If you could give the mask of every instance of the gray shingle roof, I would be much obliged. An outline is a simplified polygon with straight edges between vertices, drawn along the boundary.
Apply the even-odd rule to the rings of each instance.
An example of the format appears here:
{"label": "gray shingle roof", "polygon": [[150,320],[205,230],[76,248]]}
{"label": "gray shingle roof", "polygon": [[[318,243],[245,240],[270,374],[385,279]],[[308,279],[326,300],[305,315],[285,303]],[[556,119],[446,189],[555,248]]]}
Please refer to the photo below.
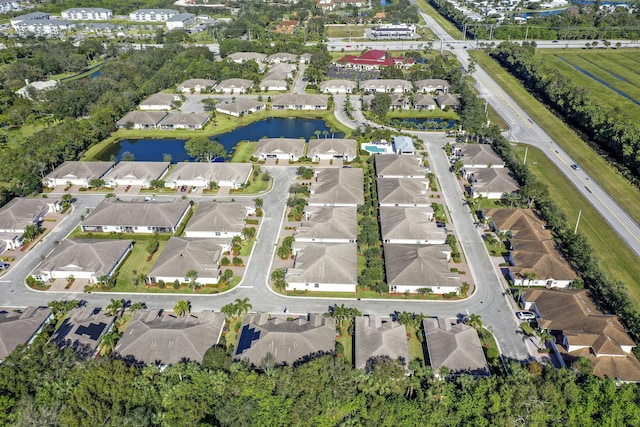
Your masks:
{"label": "gray shingle roof", "polygon": [[295,233],[296,240],[305,239],[346,239],[355,240],[357,236],[357,207],[314,207],[308,206],[305,210],[305,214],[303,220]]}
{"label": "gray shingle roof", "polygon": [[166,176],[166,181],[203,179],[203,180],[216,182],[225,181],[231,181],[239,183],[244,183],[248,178],[252,170],[252,165],[248,163],[233,163],[215,162],[211,163],[199,162],[181,162],[176,164],[172,171]]}
{"label": "gray shingle roof", "polygon": [[247,211],[247,203],[235,202],[203,202],[198,204],[196,210],[185,229],[185,233],[207,231],[213,232],[217,231],[222,232],[240,233],[245,226],[245,219]]}
{"label": "gray shingle roof", "polygon": [[307,157],[311,157],[317,154],[345,154],[352,158],[356,156],[356,141],[352,139],[328,138],[323,138],[321,139],[310,139]]}
{"label": "gray shingle roof", "polygon": [[96,161],[94,162],[66,161],[45,177],[45,179],[84,179],[88,180],[100,178],[114,166],[115,162],[106,162]]}
{"label": "gray shingle roof", "polygon": [[395,178],[378,178],[376,182],[379,201],[380,205],[387,204],[393,205],[396,204],[409,204],[431,206],[431,201],[426,192],[428,184],[426,180]]}
{"label": "gray shingle roof", "polygon": [[363,174],[362,169],[356,168],[351,168],[347,169],[341,168],[333,168],[329,169],[318,169],[317,181],[311,184],[311,195],[308,204],[361,204],[364,202],[363,181]]}
{"label": "gray shingle roof", "polygon": [[0,230],[23,230],[27,225],[34,224],[35,220],[41,218],[47,212],[46,203],[46,199],[15,198],[0,209]]}
{"label": "gray shingle roof", "polygon": [[357,243],[316,243],[296,242],[293,247],[296,254],[294,268],[288,269],[285,280],[290,283],[313,283],[336,284],[357,284]]}
{"label": "gray shingle roof", "polygon": [[219,82],[215,89],[219,91],[223,89],[246,89],[252,87],[254,83],[252,80],[234,78],[228,79]]}
{"label": "gray shingle roof", "polygon": [[56,344],[61,348],[71,348],[80,358],[87,359],[94,356],[99,344],[100,337],[108,331],[114,321],[114,317],[108,316],[101,308],[88,307],[74,309],[70,311],[67,317],[63,322],[56,330],[52,336],[51,341]]}
{"label": "gray shingle roof", "polygon": [[141,107],[142,106],[169,105],[176,100],[176,95],[164,93],[157,93],[152,95],[140,103]]}
{"label": "gray shingle roof", "polygon": [[431,221],[426,214],[434,212],[431,208],[415,207],[394,207],[384,206],[380,208],[380,215],[381,231],[383,240],[398,239],[406,240],[410,239],[417,240],[433,240],[437,239],[442,240],[446,239],[446,233],[443,228],[438,228],[435,221]]}
{"label": "gray shingle roof", "polygon": [[334,90],[340,88],[344,88],[345,90],[349,89],[354,90],[357,86],[356,82],[350,80],[342,79],[334,79],[326,81],[320,83],[321,92],[329,89],[333,89]]}
{"label": "gray shingle roof", "polygon": [[142,125],[150,125],[157,126],[167,114],[167,113],[159,111],[140,111],[136,110],[128,113],[115,123],[119,126],[125,126],[129,123],[137,124]]}
{"label": "gray shingle roof", "polygon": [[261,108],[265,108],[266,104],[262,102],[244,98],[239,98],[234,102],[217,104],[216,111],[223,112],[234,112],[238,114],[243,113],[249,110],[260,107]]}
{"label": "gray shingle roof", "polygon": [[431,245],[393,244],[385,244],[384,249],[387,283],[391,286],[439,287],[461,287],[461,281],[457,272],[451,272],[447,259],[446,253],[452,249],[447,245]]}
{"label": "gray shingle roof", "polygon": [[466,144],[459,148],[462,155],[461,160],[464,165],[481,164],[503,165],[504,164],[502,160],[489,144]]}
{"label": "gray shingle roof", "polygon": [[237,52],[229,55],[226,57],[234,61],[243,61],[254,60],[257,62],[264,62],[268,55],[264,54],[255,52]]}
{"label": "gray shingle roof", "polygon": [[190,270],[196,270],[198,273],[198,278],[215,278],[219,276],[219,263],[222,253],[222,248],[221,244],[228,243],[228,239],[193,238],[179,237],[171,237],[152,268],[148,275],[150,277],[186,277],[186,273]]}
{"label": "gray shingle roof", "polygon": [[155,162],[133,161],[121,161],[102,178],[106,181],[120,179],[129,179],[152,180],[160,178],[170,165],[170,162]]}
{"label": "gray shingle roof", "polygon": [[367,365],[370,360],[381,357],[387,357],[393,360],[399,360],[406,368],[410,360],[405,326],[388,318],[370,315],[370,316],[355,317],[355,345],[354,349],[355,357],[355,367],[361,369],[368,369]]}
{"label": "gray shingle roof", "polygon": [[0,361],[4,359],[19,345],[26,344],[42,326],[51,314],[51,309],[43,307],[36,307],[32,306],[21,309],[0,309]]}
{"label": "gray shingle roof", "polygon": [[254,151],[255,156],[279,153],[286,154],[292,154],[298,156],[302,156],[304,151],[305,141],[304,139],[288,138],[264,138],[258,141],[256,148]]}
{"label": "gray shingle roof", "polygon": [[204,88],[211,87],[215,86],[217,82],[214,80],[208,79],[204,79],[195,78],[189,79],[184,81],[178,85],[178,89],[190,89],[198,87]]}
{"label": "gray shingle roof", "polygon": [[190,205],[190,201],[177,199],[169,202],[120,201],[107,199],[102,202],[96,207],[82,224],[84,226],[131,226],[154,227],[173,227],[178,225],[178,222]]}
{"label": "gray shingle roof", "polygon": [[272,103],[273,106],[286,106],[293,105],[316,106],[322,106],[326,108],[328,104],[328,96],[324,95],[306,94],[285,94],[275,98]]}
{"label": "gray shingle roof", "polygon": [[422,160],[419,156],[409,155],[387,154],[385,155],[378,155],[374,156],[375,162],[376,173],[378,177],[391,176],[419,177],[423,178],[427,175],[428,170],[422,166]]}
{"label": "gray shingle roof", "polygon": [[210,118],[210,114],[190,113],[182,113],[176,112],[174,113],[170,113],[161,121],[161,126],[168,125],[186,125],[203,126]]}

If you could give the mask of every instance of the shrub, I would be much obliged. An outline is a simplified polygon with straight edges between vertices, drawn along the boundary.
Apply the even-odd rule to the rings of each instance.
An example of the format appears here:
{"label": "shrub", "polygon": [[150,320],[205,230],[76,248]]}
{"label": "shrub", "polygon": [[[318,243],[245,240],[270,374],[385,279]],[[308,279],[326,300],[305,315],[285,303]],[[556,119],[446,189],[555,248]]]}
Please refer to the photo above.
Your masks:
{"label": "shrub", "polygon": [[234,256],[232,262],[233,265],[235,266],[239,266],[243,265],[243,261],[240,257],[236,256]]}
{"label": "shrub", "polygon": [[165,281],[163,280],[159,280],[157,284],[159,289],[164,289],[166,285]]}
{"label": "shrub", "polygon": [[180,283],[178,279],[176,279],[173,283],[173,288],[177,290],[178,288],[179,290],[180,284]]}
{"label": "shrub", "polygon": [[220,263],[221,263],[222,266],[227,266],[231,264],[231,262],[226,256],[222,258]]}

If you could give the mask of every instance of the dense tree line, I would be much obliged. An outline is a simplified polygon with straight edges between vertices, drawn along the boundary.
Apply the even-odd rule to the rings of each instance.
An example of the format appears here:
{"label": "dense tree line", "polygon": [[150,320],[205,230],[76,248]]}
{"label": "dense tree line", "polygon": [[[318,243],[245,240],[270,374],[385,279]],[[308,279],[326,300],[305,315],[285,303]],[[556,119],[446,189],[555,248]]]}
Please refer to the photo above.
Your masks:
{"label": "dense tree line", "polygon": [[567,370],[544,369],[534,363],[522,367],[515,363],[509,367],[510,375],[479,379],[463,376],[443,381],[435,379],[431,369],[416,361],[411,363],[412,375],[407,376],[397,363],[383,360],[374,363],[371,373],[352,369],[342,357],[325,356],[295,367],[276,367],[266,359],[258,371],[232,361],[224,344],[207,351],[202,364],[180,363],[161,370],[153,366],[139,367],[103,357],[93,361],[79,362],[70,350],[60,351],[54,344],[46,344],[46,334],[34,342],[29,349],[19,349],[6,358],[0,368],[0,424],[16,426],[42,425],[89,426],[255,426],[259,425],[340,426],[374,425],[379,426],[419,425],[476,426],[501,425],[566,425],[571,426],[636,425],[640,423],[640,403],[637,384],[626,384],[618,387],[613,381]]}
{"label": "dense tree line", "polygon": [[520,80],[529,90],[563,116],[572,124],[629,170],[627,174],[637,180],[640,176],[640,125],[633,119],[615,109],[610,109],[600,104],[595,96],[586,88],[575,83],[568,77],[544,62],[543,58],[536,56],[534,47],[527,44],[521,46],[514,43],[502,42],[491,54],[503,66]]}
{"label": "dense tree line", "polygon": [[[123,2],[116,0],[91,0],[91,7],[98,7],[111,9],[115,15],[126,15],[135,10],[142,8],[173,8],[174,0],[139,0]],[[37,3],[37,10],[52,13],[59,13],[64,10],[71,8],[77,8],[88,7],[86,0],[37,0],[30,3]]]}

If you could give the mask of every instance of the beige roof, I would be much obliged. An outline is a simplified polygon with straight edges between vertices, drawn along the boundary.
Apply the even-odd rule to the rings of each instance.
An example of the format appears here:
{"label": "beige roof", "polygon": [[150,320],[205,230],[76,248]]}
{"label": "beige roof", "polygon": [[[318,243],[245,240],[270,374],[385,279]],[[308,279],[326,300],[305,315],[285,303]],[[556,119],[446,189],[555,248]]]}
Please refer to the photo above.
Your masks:
{"label": "beige roof", "polygon": [[296,62],[299,60],[298,59],[297,55],[290,53],[274,53],[276,54],[269,55],[267,58],[267,62],[282,61]]}
{"label": "beige roof", "polygon": [[237,163],[215,162],[211,163],[203,162],[181,162],[176,164],[172,171],[166,176],[166,181],[203,179],[203,180],[216,182],[225,181],[232,181],[238,183],[245,183],[252,171],[252,165],[248,163]]}
{"label": "beige roof", "polygon": [[528,288],[522,290],[521,294],[524,301],[528,303],[534,303],[543,319],[538,319],[542,327],[558,330],[573,329],[581,329],[583,324],[583,320],[585,316],[596,315],[602,314],[595,304],[589,296],[589,291],[585,289],[554,289]]}
{"label": "beige roof", "polygon": [[311,185],[311,193],[309,204],[317,204],[321,203],[332,204],[361,204],[364,202],[363,181],[363,173],[361,168],[332,168],[330,169],[317,169],[317,181]]}
{"label": "beige roof", "polygon": [[5,230],[23,230],[27,225],[34,224],[37,220],[41,220],[48,210],[46,203],[48,199],[22,198],[14,198],[0,209],[0,229]]}
{"label": "beige roof", "polygon": [[431,105],[435,106],[436,102],[432,95],[428,94],[422,94],[418,93],[413,96],[413,101],[415,106],[423,106],[427,105],[431,106]]}
{"label": "beige roof", "polygon": [[532,209],[500,209],[496,208],[483,211],[485,217],[491,217],[499,231],[510,231],[513,237],[518,237],[523,240],[546,240],[551,238],[551,232],[545,229],[545,224]]}
{"label": "beige roof", "polygon": [[285,80],[293,77],[294,71],[296,69],[296,65],[283,63],[279,63],[270,67],[268,72],[264,75],[264,80]]}
{"label": "beige roof", "polygon": [[167,114],[166,112],[158,111],[142,111],[136,110],[128,113],[122,118],[115,123],[119,126],[125,126],[129,123],[137,124],[142,125],[148,125],[157,126]]}
{"label": "beige roof", "polygon": [[129,240],[75,239],[65,239],[58,245],[36,269],[37,272],[43,273],[51,271],[68,272],[69,276],[79,272],[90,272],[97,277],[107,275],[111,273],[116,264],[129,248],[133,242]]}
{"label": "beige roof", "polygon": [[433,213],[432,208],[414,207],[381,206],[379,210],[380,214],[381,232],[383,240],[402,239],[425,240],[446,239],[446,233],[444,229],[437,227],[436,222],[431,220],[426,216],[429,212]]}
{"label": "beige roof", "polygon": [[318,106],[322,106],[326,107],[328,104],[328,96],[324,95],[306,94],[285,94],[277,97],[273,100],[272,105],[275,106],[302,105]]}
{"label": "beige roof", "polygon": [[328,80],[320,83],[320,89],[323,91],[327,89],[327,88],[332,89],[342,88],[349,89],[355,89],[357,85],[354,81],[343,79],[331,79],[333,80]]}
{"label": "beige roof", "polygon": [[66,161],[45,177],[45,179],[87,179],[85,180],[99,179],[113,167],[115,163],[111,162],[94,161],[90,162],[70,161]]}
{"label": "beige roof", "polygon": [[476,180],[472,185],[474,191],[484,193],[511,193],[518,190],[519,186],[509,170],[506,168],[481,168],[479,169],[471,169],[467,170],[467,176],[470,180],[472,178]]}
{"label": "beige roof", "polygon": [[[460,159],[464,165],[483,164],[502,165],[504,163],[498,154],[495,152],[490,144],[465,144],[458,148],[462,156]],[[441,95],[445,97],[449,95]]]}
{"label": "beige roof", "polygon": [[451,374],[470,374],[478,376],[486,376],[490,375],[488,367],[477,332],[472,328],[462,323],[456,323],[447,318],[428,318],[423,321],[428,351],[432,369],[437,373],[441,367],[447,367]]}
{"label": "beige roof", "polygon": [[287,87],[287,83],[284,78],[275,78],[271,79],[264,79],[261,81],[259,86],[262,88],[266,88],[267,90],[271,88],[280,88],[284,87],[285,88]]}
{"label": "beige roof", "polygon": [[309,147],[307,153],[307,157],[311,157],[315,155],[328,154],[346,154],[348,157],[352,158],[356,156],[356,141],[352,139],[328,138],[324,138],[320,139],[309,139]]}
{"label": "beige roof", "polygon": [[452,94],[444,94],[437,97],[437,101],[440,106],[448,106],[446,105],[453,106],[458,106],[460,105],[460,101],[458,95]]}
{"label": "beige roof", "polygon": [[171,105],[172,102],[176,100],[177,96],[173,94],[163,93],[157,93],[152,95],[140,103],[141,106],[146,106],[167,105]]}
{"label": "beige roof", "polygon": [[243,98],[239,98],[234,102],[217,104],[216,111],[223,112],[230,112],[239,114],[254,109],[259,108],[263,108],[267,105],[265,103],[257,101],[250,99]]}
{"label": "beige roof", "polygon": [[234,61],[243,61],[254,60],[257,62],[263,62],[268,56],[265,54],[254,52],[237,52],[229,55],[226,57]]}
{"label": "beige roof", "polygon": [[254,155],[280,154],[289,154],[297,156],[302,156],[304,151],[305,141],[304,139],[290,138],[264,138],[258,141],[256,148],[254,151]]}
{"label": "beige roof", "polygon": [[61,325],[57,328],[52,336],[51,341],[56,344],[61,348],[71,348],[80,358],[87,359],[93,356],[99,344],[100,337],[108,331],[115,318],[107,315],[103,309],[91,307],[83,307],[71,310]]}
{"label": "beige roof", "polygon": [[409,81],[401,79],[374,79],[360,82],[360,87],[366,90],[373,88],[385,87],[388,88],[402,87],[405,90],[411,90],[413,86]]}
{"label": "beige roof", "polygon": [[155,162],[133,161],[121,161],[102,178],[106,181],[120,179],[130,179],[151,180],[158,179],[163,175],[170,165],[170,162]]}
{"label": "beige roof", "polygon": [[335,319],[317,314],[311,314],[308,320],[302,317],[290,321],[282,317],[273,317],[266,313],[258,313],[245,316],[238,339],[238,343],[235,348],[234,359],[247,361],[251,364],[259,367],[268,352],[273,356],[278,364],[294,365],[319,355],[333,353],[335,349]]}
{"label": "beige roof", "polygon": [[428,184],[426,180],[395,178],[377,178],[377,188],[379,204],[414,204],[431,206],[431,201],[426,193]]}
{"label": "beige roof", "polygon": [[355,240],[357,236],[357,209],[355,206],[351,207],[320,207],[306,206],[303,220],[297,228],[295,235],[295,239],[348,239]]}
{"label": "beige roof", "polygon": [[425,177],[428,171],[427,169],[422,166],[422,160],[420,157],[411,155],[387,154],[385,155],[378,155],[374,156],[375,162],[376,173],[378,177],[391,176],[405,176],[409,177],[414,176]]}
{"label": "beige roof", "polygon": [[246,89],[252,87],[254,83],[252,80],[234,78],[228,79],[219,82],[215,89],[219,91],[223,89]]}
{"label": "beige roof", "polygon": [[590,361],[593,369],[593,375],[602,378],[609,378],[627,382],[640,382],[640,363],[636,357],[632,354],[628,354],[624,356],[598,357],[592,353],[589,348],[584,348],[569,354],[574,358],[585,357]]}
{"label": "beige roof", "polygon": [[27,343],[42,326],[52,313],[50,308],[30,306],[23,309],[10,308],[4,308],[0,309],[0,361],[4,360],[18,346]]}
{"label": "beige roof", "polygon": [[219,276],[220,261],[222,253],[222,248],[221,243],[225,242],[228,243],[228,239],[193,238],[179,237],[171,237],[152,268],[148,275],[150,277],[186,277],[186,273],[191,270],[198,271],[198,278],[215,278]]}
{"label": "beige roof", "polygon": [[446,88],[449,88],[450,84],[447,80],[439,79],[426,79],[422,80],[414,81],[414,86],[419,89],[423,88],[423,87],[427,88],[431,88],[443,90]]}
{"label": "beige roof", "polygon": [[366,369],[370,368],[369,363],[377,358],[389,358],[393,360],[399,360],[401,364],[407,367],[410,361],[406,330],[405,326],[387,317],[371,316],[361,316],[355,318],[355,344],[354,348],[355,358],[355,367],[361,369]]}
{"label": "beige roof", "polygon": [[433,245],[395,244],[385,244],[384,249],[387,283],[391,286],[409,286],[433,288],[434,292],[436,287],[461,287],[461,281],[457,272],[451,272],[448,262],[447,254],[452,249],[447,245]]}
{"label": "beige roof", "polygon": [[178,199],[166,202],[150,201],[123,201],[106,199],[97,206],[82,223],[83,226],[134,226],[157,227],[172,227],[176,226],[178,222],[190,205],[190,201]]}
{"label": "beige roof", "polygon": [[246,226],[245,221],[248,203],[234,202],[202,202],[197,205],[195,212],[185,228],[185,232],[195,232],[208,231],[212,232],[216,231],[230,233],[241,233],[242,229]]}
{"label": "beige roof", "polygon": [[290,283],[357,284],[357,243],[316,243],[296,242],[293,249],[296,254],[293,268],[288,269],[285,280]]}
{"label": "beige roof", "polygon": [[579,278],[574,271],[556,248],[556,243],[552,240],[539,241],[535,240],[528,241],[514,238],[510,240],[513,247],[511,254],[514,265],[511,270],[514,275],[522,277],[526,272],[532,272],[536,274],[538,279],[573,280]]}
{"label": "beige roof", "polygon": [[225,318],[223,314],[210,311],[192,312],[188,315],[183,317],[177,317],[171,312],[164,312],[160,310],[145,310],[134,313],[133,318],[115,348],[115,352],[126,360],[151,364],[168,365],[188,360],[201,363],[207,350],[217,343],[224,327]]}
{"label": "beige roof", "polygon": [[210,118],[210,114],[190,113],[185,113],[173,112],[175,113],[170,113],[161,121],[161,126],[168,125],[188,125],[203,126]]}
{"label": "beige roof", "polygon": [[195,79],[190,79],[186,80],[180,84],[179,83],[178,89],[189,89],[199,87],[203,88],[215,86],[216,82],[215,80],[205,79],[193,78]]}

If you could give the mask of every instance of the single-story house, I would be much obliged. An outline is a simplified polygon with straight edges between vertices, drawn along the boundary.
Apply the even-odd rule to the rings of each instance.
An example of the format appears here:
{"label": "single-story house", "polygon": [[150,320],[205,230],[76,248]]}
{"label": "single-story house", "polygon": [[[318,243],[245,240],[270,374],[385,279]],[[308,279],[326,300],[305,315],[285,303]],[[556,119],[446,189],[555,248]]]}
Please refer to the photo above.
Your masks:
{"label": "single-story house", "polygon": [[186,80],[177,86],[177,92],[188,93],[198,93],[210,91],[214,88],[217,82],[215,80],[194,78]]}
{"label": "single-story house", "polygon": [[251,113],[264,110],[266,108],[266,104],[262,102],[244,98],[240,98],[233,102],[225,103],[221,103],[216,105],[216,111],[220,113],[231,115],[237,117],[243,116]]}
{"label": "single-story house", "polygon": [[439,107],[443,110],[448,107],[451,109],[456,110],[460,109],[460,103],[459,96],[454,94],[444,94],[437,96],[436,100]]}
{"label": "single-story house", "polygon": [[158,129],[161,121],[162,121],[168,113],[157,111],[140,111],[136,110],[128,113],[126,115],[116,122],[117,127],[121,129],[131,128],[134,129]]}
{"label": "single-story house", "polygon": [[332,80],[324,81],[320,83],[320,89],[322,93],[339,94],[349,94],[355,92],[357,88],[357,83],[353,81],[349,80],[341,79],[334,79]]}
{"label": "single-story house", "polygon": [[328,169],[318,169],[316,173],[315,180],[310,187],[310,196],[308,202],[308,206],[357,206],[364,203],[363,180],[363,173],[361,168],[330,168]]}
{"label": "single-story house", "polygon": [[390,96],[391,101],[389,109],[394,110],[407,110],[411,109],[411,102],[410,98],[402,93],[392,93]]}
{"label": "single-story house", "polygon": [[451,249],[448,245],[386,244],[384,244],[384,253],[387,282],[391,293],[417,292],[422,288],[428,288],[435,294],[441,294],[458,293],[462,285],[461,280],[457,272],[452,272],[449,264]]}
{"label": "single-story house", "polygon": [[518,184],[508,169],[504,168],[482,168],[480,169],[464,169],[464,177],[468,180],[469,184],[467,191],[474,197],[483,197],[492,200],[497,200],[505,198],[505,194],[515,193],[519,188]]}
{"label": "single-story house", "polygon": [[134,313],[132,318],[114,350],[117,355],[130,363],[165,366],[185,361],[201,363],[207,350],[219,342],[224,326],[225,320],[224,314],[209,311],[191,312],[187,316],[179,317],[172,312],[160,310],[142,310]]}
{"label": "single-story house", "polygon": [[83,307],[71,310],[60,326],[54,332],[51,338],[51,342],[57,345],[62,349],[71,348],[80,359],[87,359],[96,357],[101,337],[109,331],[116,317],[107,315],[105,311],[99,308],[89,307]]}
{"label": "single-story house", "polygon": [[101,179],[114,167],[115,163],[98,161],[88,162],[82,161],[66,161],[46,176],[43,181],[44,186],[48,187],[65,186],[70,184],[85,187],[89,187],[89,181],[96,179]]}
{"label": "single-story house", "polygon": [[264,138],[259,140],[254,151],[254,156],[261,160],[272,159],[276,159],[286,161],[297,161],[304,155],[305,143],[305,139],[287,138]]}
{"label": "single-story house", "polygon": [[180,96],[175,94],[161,93],[157,93],[152,95],[143,101],[139,105],[140,110],[171,110],[176,102],[181,100]]}
{"label": "single-story house", "polygon": [[497,233],[504,232],[508,233],[512,238],[517,236],[523,239],[531,239],[542,240],[550,238],[549,230],[547,230],[544,222],[537,216],[536,212],[530,209],[499,209],[488,209],[483,212],[483,216],[488,219],[492,229]]}
{"label": "single-story house", "polygon": [[459,147],[455,147],[453,155],[453,162],[460,160],[465,168],[471,169],[488,168],[503,168],[505,167],[504,163],[498,154],[494,150],[490,144],[465,144]]}
{"label": "single-story house", "polygon": [[410,360],[407,338],[407,334],[405,326],[390,318],[373,315],[355,317],[354,349],[355,359],[355,368],[361,369],[371,372],[377,360],[396,360],[407,370]]}
{"label": "single-story house", "polygon": [[191,208],[191,203],[187,200],[178,199],[166,202],[137,200],[127,201],[104,199],[88,216],[82,223],[81,227],[83,232],[100,232],[131,233],[151,234],[156,233],[175,233]]}
{"label": "single-story house", "polygon": [[442,93],[447,94],[450,89],[450,85],[447,80],[439,79],[427,79],[423,80],[419,80],[413,82],[415,88],[417,92],[424,93]]}
{"label": "single-story house", "polygon": [[24,198],[14,198],[8,203],[0,208],[0,242],[4,243],[7,249],[14,250],[22,246],[24,230],[29,225],[34,225],[39,228],[47,213],[59,211],[61,207],[58,201],[46,199]]}
{"label": "single-story house", "polygon": [[328,107],[328,96],[324,95],[304,94],[285,94],[277,97],[272,101],[272,110],[326,110]]}
{"label": "single-story house", "polygon": [[240,94],[248,92],[252,88],[254,84],[253,80],[241,79],[234,78],[232,79],[227,79],[220,82],[216,85],[215,90],[217,92],[229,94]]}
{"label": "single-story house", "polygon": [[310,157],[314,161],[341,159],[346,162],[352,161],[357,156],[357,142],[352,139],[328,138],[322,139],[310,139],[306,157]]}
{"label": "single-story house", "polygon": [[454,322],[451,318],[441,317],[439,318],[426,318],[423,322],[427,347],[432,368],[436,376],[440,377],[441,368],[445,368],[448,376],[465,374],[480,377],[491,376],[479,337],[475,329],[463,323]]}
{"label": "single-story house", "polygon": [[170,113],[164,118],[160,124],[160,126],[163,130],[184,129],[193,130],[202,129],[211,118],[210,114],[200,113],[184,113],[176,112],[174,113]]}
{"label": "single-story house", "polygon": [[410,92],[413,87],[410,81],[399,79],[375,79],[373,80],[368,80],[360,82],[360,89],[366,92],[389,93],[403,93]]}
{"label": "single-story house", "polygon": [[296,65],[292,64],[283,63],[279,63],[270,67],[264,78],[269,79],[285,80],[288,78],[290,79],[294,77],[296,69]]}
{"label": "single-story house", "polygon": [[43,307],[30,306],[23,309],[8,308],[0,308],[0,362],[2,361],[20,345],[31,343],[45,324],[51,317],[51,308]]}
{"label": "single-story house", "polygon": [[428,180],[389,178],[377,178],[377,188],[379,203],[381,207],[385,206],[406,207],[431,207],[432,203],[427,193],[428,184]]}
{"label": "single-story house", "polygon": [[196,15],[189,13],[179,13],[174,15],[167,19],[165,23],[169,31],[176,30],[186,29],[196,23],[195,22]]}
{"label": "single-story house", "polygon": [[415,94],[413,97],[413,107],[418,110],[429,110],[433,111],[437,108],[437,104],[435,100],[432,95],[428,94]]}
{"label": "single-story house", "polygon": [[235,163],[215,162],[211,163],[199,162],[179,162],[167,176],[165,180],[165,185],[170,188],[179,188],[183,186],[192,187],[200,187],[209,188],[212,182],[217,183],[218,186],[223,187],[241,188],[249,179],[253,170],[253,166],[248,163]]}
{"label": "single-story house", "polygon": [[248,214],[255,212],[254,206],[247,206],[247,203],[237,202],[202,202],[197,205],[195,212],[185,228],[185,236],[191,238],[232,238],[235,236],[241,236],[243,228],[247,227],[245,220]]}
{"label": "single-story house", "polygon": [[422,244],[427,245],[440,244],[444,244],[447,236],[444,228],[438,227],[433,217],[433,209],[421,207],[396,207],[380,206],[380,221],[382,238],[384,243],[409,244]]}
{"label": "single-story house", "polygon": [[407,178],[424,179],[429,171],[429,169],[423,167],[422,158],[417,156],[394,154],[390,154],[386,155],[378,155],[374,157],[377,178]]}
{"label": "single-story house", "polygon": [[300,56],[299,62],[302,64],[309,64],[311,60],[312,56],[313,55],[309,53],[305,53],[301,55]]}
{"label": "single-story house", "polygon": [[355,207],[319,207],[307,206],[304,211],[303,220],[294,232],[295,242],[336,243],[351,243],[356,242],[357,234],[357,211]]}
{"label": "single-story house", "polygon": [[335,332],[336,324],[335,319],[318,314],[312,314],[308,316],[301,316],[294,320],[290,320],[288,316],[282,317],[274,316],[267,313],[247,314],[243,322],[235,349],[233,359],[237,361],[244,361],[256,367],[260,367],[269,353],[277,364],[293,366],[312,358],[327,354],[333,354],[335,350]]}
{"label": "single-story house", "polygon": [[265,78],[259,83],[260,90],[265,91],[287,91],[288,87],[287,81],[283,79],[269,79]]}
{"label": "single-story house", "polygon": [[46,81],[38,81],[29,83],[19,89],[14,93],[24,98],[31,99],[31,95],[32,91],[38,92],[53,89],[58,85],[58,80],[48,80]]}
{"label": "single-story house", "polygon": [[133,247],[133,241],[129,240],[76,239],[65,239],[40,263],[31,274],[37,280],[45,282],[51,280],[72,278],[79,279],[86,279],[93,284],[99,283],[103,277],[110,278],[124,261]]}
{"label": "single-story house", "polygon": [[516,237],[510,240],[511,250],[507,259],[513,267],[508,268],[507,275],[515,286],[543,286],[549,288],[568,288],[578,277],[567,261],[556,248],[557,244],[553,239],[541,240],[523,240]]}
{"label": "single-story house", "polygon": [[262,63],[266,61],[268,55],[264,54],[255,52],[237,52],[231,54],[227,56],[227,59],[240,64],[252,60],[258,63]]}
{"label": "single-story house", "polygon": [[202,285],[217,284],[221,275],[220,262],[223,252],[228,251],[230,246],[230,239],[171,237],[148,274],[149,283],[156,283],[161,280],[167,283],[172,283],[177,280],[182,283],[188,283],[192,280],[186,274],[191,270],[195,270],[197,274],[196,283]]}
{"label": "single-story house", "polygon": [[277,53],[270,55],[266,58],[266,62],[271,64],[286,63],[294,63],[298,62],[298,56],[294,54],[288,53]]}
{"label": "single-story house", "polygon": [[285,277],[287,284],[287,290],[298,290],[340,292],[356,292],[357,278],[357,243],[323,243],[295,242],[293,247],[294,261],[294,266],[287,270]]}
{"label": "single-story house", "polygon": [[393,136],[393,146],[395,154],[410,155],[416,155],[416,150],[413,143],[413,139],[411,137],[403,136]]}
{"label": "single-story house", "polygon": [[140,186],[144,188],[148,188],[153,180],[161,179],[167,172],[170,166],[170,162],[155,162],[133,161],[121,161],[103,177],[107,187],[128,186]]}

